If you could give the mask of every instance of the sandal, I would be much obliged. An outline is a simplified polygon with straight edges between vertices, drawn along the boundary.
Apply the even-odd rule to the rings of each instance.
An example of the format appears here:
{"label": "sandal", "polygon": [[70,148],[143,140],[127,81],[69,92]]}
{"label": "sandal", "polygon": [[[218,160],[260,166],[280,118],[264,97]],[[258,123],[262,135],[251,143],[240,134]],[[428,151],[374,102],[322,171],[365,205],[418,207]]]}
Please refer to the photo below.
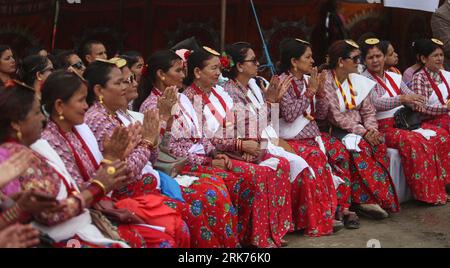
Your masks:
{"label": "sandal", "polygon": [[346,215],[344,215],[344,224],[345,228],[350,229],[359,229],[360,227],[360,223],[359,218],[356,213],[350,213]]}
{"label": "sandal", "polygon": [[289,243],[290,242],[284,239],[279,240],[281,241],[281,247],[287,247]]}

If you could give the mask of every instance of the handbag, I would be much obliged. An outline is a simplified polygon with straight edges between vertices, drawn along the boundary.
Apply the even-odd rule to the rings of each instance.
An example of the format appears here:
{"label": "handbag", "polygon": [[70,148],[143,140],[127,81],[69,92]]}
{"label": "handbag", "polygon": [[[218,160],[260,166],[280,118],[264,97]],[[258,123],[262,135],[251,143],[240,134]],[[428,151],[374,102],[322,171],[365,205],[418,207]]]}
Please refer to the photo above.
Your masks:
{"label": "handbag", "polygon": [[349,134],[351,133],[345,130],[335,126],[331,126],[331,131],[330,135],[335,138],[336,138],[341,141]]}
{"label": "handbag", "polygon": [[177,157],[169,153],[167,148],[161,147],[160,146],[160,151],[158,157],[158,158],[154,166],[155,169],[163,172],[169,175],[170,177],[175,178],[181,171],[185,166],[188,161],[188,157]]}
{"label": "handbag", "polygon": [[412,110],[412,109],[408,107],[404,107],[395,112],[394,117],[395,121],[394,126],[396,128],[407,130],[413,130],[417,129],[421,127],[422,119],[422,118],[421,114]]}
{"label": "handbag", "polygon": [[156,162],[153,166],[155,170],[159,170],[173,178],[174,178],[178,175],[188,162],[188,157],[178,157],[170,153],[168,147],[171,137],[170,133],[166,132],[163,137],[160,144],[158,157]]}

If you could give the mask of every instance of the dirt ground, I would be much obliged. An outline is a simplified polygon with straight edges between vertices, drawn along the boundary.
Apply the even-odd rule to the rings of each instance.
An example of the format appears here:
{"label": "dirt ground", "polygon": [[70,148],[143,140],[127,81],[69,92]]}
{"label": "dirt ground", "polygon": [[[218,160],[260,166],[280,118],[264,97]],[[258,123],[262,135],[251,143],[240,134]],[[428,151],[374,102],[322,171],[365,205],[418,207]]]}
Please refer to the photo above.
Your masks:
{"label": "dirt ground", "polygon": [[357,230],[350,230],[344,229],[333,235],[324,237],[315,238],[311,238],[304,236],[300,233],[295,233],[291,234],[286,237],[289,241],[289,248],[363,248],[367,247],[369,241],[370,247],[395,248],[421,248],[425,247],[434,248],[450,248],[450,204],[445,206],[431,207],[412,201],[407,203],[402,204],[400,213],[394,214],[387,219],[381,221],[377,221],[365,218],[361,218],[361,228]]}

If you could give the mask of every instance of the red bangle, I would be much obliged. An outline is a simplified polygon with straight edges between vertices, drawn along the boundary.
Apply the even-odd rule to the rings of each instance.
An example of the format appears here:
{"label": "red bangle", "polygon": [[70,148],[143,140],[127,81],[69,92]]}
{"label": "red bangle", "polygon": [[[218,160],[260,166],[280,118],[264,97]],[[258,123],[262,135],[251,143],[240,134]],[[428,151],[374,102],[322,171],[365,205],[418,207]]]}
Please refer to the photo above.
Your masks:
{"label": "red bangle", "polygon": [[86,204],[84,199],[80,193],[76,192],[74,192],[73,194],[72,192],[72,197],[76,199],[79,203],[79,213],[80,215],[83,211],[85,207],[86,209]]}
{"label": "red bangle", "polygon": [[99,186],[96,184],[92,184],[86,189],[92,194],[93,198],[93,203],[97,203],[98,202],[102,199],[105,194],[104,195],[104,190]]}
{"label": "red bangle", "polygon": [[1,215],[0,213],[0,218],[5,222],[9,224],[12,224],[17,222],[24,223],[28,221],[31,217],[31,215],[23,210],[22,210],[20,206],[16,203],[16,204],[2,213]]}

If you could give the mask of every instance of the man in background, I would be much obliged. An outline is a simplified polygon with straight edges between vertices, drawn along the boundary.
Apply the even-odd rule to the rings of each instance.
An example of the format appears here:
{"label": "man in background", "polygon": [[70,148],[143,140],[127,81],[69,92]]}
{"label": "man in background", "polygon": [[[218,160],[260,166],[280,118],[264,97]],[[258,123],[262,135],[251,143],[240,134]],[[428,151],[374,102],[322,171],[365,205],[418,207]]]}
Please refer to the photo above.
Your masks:
{"label": "man in background", "polygon": [[444,66],[446,70],[450,70],[450,0],[446,0],[444,4],[432,15],[431,22],[431,26],[433,33],[433,37],[437,38],[444,43],[444,47],[445,61]]}

